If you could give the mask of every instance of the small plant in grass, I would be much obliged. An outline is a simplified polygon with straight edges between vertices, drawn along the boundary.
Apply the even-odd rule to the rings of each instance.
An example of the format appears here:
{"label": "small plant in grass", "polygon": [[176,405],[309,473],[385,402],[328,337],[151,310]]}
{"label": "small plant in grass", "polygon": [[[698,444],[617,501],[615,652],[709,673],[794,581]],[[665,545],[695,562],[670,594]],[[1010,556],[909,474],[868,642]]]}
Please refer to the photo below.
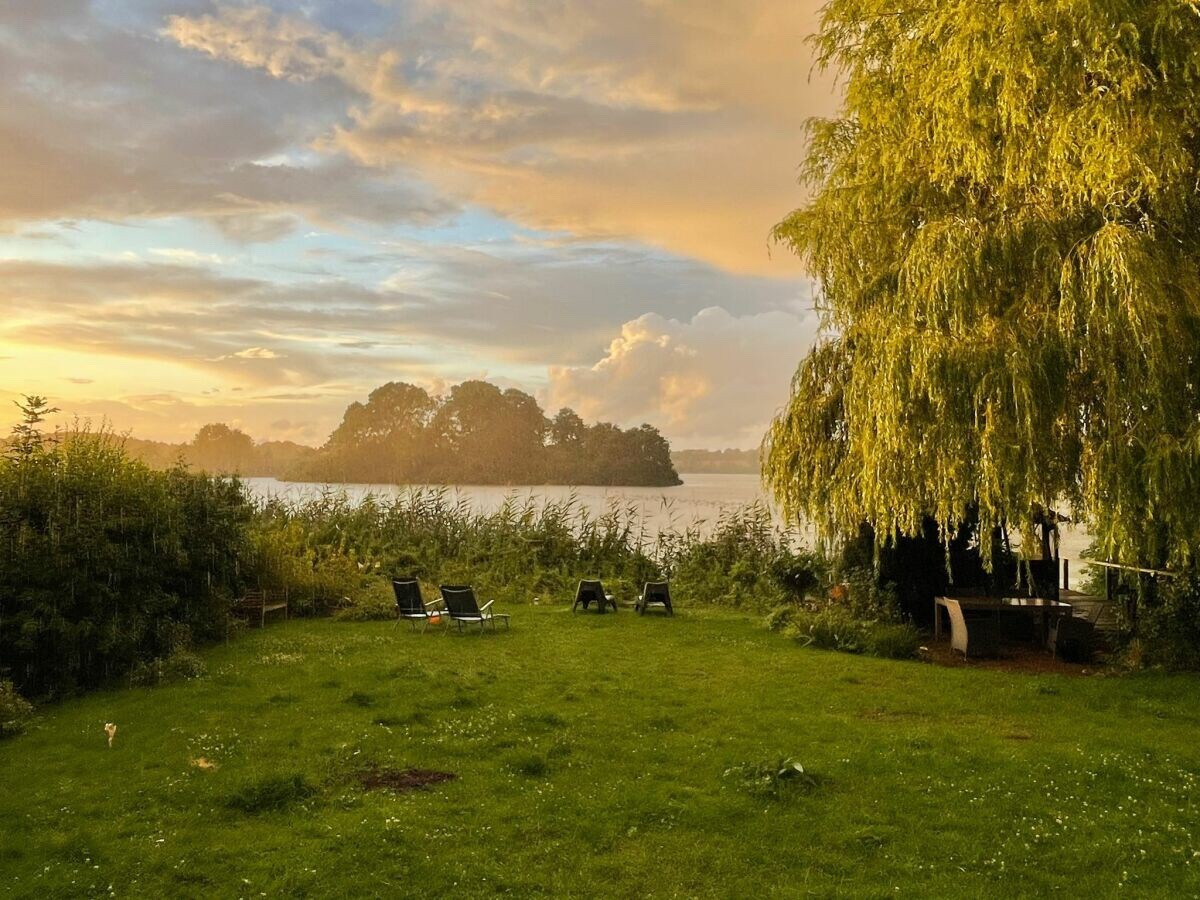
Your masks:
{"label": "small plant in grass", "polygon": [[509,754],[505,760],[505,768],[516,774],[533,778],[539,778],[545,776],[549,770],[548,760],[541,754],[531,751],[516,751]]}
{"label": "small plant in grass", "polygon": [[7,680],[0,680],[0,739],[23,732],[29,719],[32,715],[33,706],[17,692],[12,682]]}
{"label": "small plant in grass", "polygon": [[874,656],[889,659],[912,659],[917,657],[920,647],[920,634],[915,627],[907,623],[873,623],[869,629],[867,637],[868,652]]}
{"label": "small plant in grass", "polygon": [[828,605],[816,610],[806,610],[802,607],[783,608],[768,618],[768,629],[772,625],[804,646],[827,650],[839,650],[843,653],[863,653],[888,659],[915,659],[920,649],[920,634],[911,624],[894,622],[872,622],[854,617],[852,612],[841,606]]}
{"label": "small plant in grass", "polygon": [[190,680],[203,677],[207,670],[204,661],[195,653],[185,650],[176,650],[166,657],[140,662],[135,665],[130,675],[131,685],[150,686],[178,681]]}
{"label": "small plant in grass", "polygon": [[766,625],[769,631],[776,632],[784,630],[786,626],[790,624],[797,613],[801,611],[801,607],[793,602],[778,604],[766,615]]}
{"label": "small plant in grass", "polygon": [[727,768],[722,775],[726,783],[738,790],[755,796],[775,799],[796,790],[807,791],[817,786],[817,779],[805,769],[799,761],[791,757],[785,757],[774,761],[755,763],[740,763]]}
{"label": "small plant in grass", "polygon": [[251,815],[267,812],[283,810],[312,797],[317,794],[317,788],[302,774],[268,776],[243,786],[229,797],[227,804],[230,808]]}

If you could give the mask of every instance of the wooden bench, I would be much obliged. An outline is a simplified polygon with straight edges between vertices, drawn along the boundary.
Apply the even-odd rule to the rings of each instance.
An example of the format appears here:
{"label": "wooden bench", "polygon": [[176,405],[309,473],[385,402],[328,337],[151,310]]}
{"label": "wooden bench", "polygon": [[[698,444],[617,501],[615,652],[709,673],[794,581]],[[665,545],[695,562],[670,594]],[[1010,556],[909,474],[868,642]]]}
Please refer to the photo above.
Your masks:
{"label": "wooden bench", "polygon": [[248,614],[247,619],[256,614],[260,621],[260,627],[265,627],[265,617],[268,612],[282,610],[284,619],[288,618],[288,598],[286,590],[248,590],[244,596],[234,601],[232,606],[233,611]]}

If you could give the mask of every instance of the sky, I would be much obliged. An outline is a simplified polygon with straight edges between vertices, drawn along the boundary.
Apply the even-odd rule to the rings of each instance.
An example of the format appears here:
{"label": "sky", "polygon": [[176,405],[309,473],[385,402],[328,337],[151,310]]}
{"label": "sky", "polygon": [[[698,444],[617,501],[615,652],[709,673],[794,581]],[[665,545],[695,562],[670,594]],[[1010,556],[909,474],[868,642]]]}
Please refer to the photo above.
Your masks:
{"label": "sky", "polygon": [[215,3],[198,0],[0,0],[0,407],[0,423],[12,421],[19,394],[42,394],[69,415],[149,438],[184,441],[206,422],[223,421],[261,438],[322,444],[348,404],[388,380],[410,381],[438,393],[467,378],[529,390],[549,412],[568,405],[586,418],[658,426],[676,447],[753,447],[786,395],[791,374],[816,337],[812,284],[785,248],[770,245],[769,229],[804,200],[795,178],[803,152],[803,121],[838,107],[833,81],[815,70],[805,37],[815,29],[818,0],[315,0],[293,3]]}

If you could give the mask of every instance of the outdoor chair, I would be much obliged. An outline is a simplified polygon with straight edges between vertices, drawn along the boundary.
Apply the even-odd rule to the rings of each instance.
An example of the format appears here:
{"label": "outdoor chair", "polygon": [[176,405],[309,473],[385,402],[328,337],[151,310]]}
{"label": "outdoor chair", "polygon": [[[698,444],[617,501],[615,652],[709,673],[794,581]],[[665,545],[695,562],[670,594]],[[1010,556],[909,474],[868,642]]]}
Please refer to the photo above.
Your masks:
{"label": "outdoor chair", "polygon": [[644,586],[642,594],[634,607],[640,616],[644,614],[650,605],[663,606],[669,615],[673,616],[673,609],[668,582],[647,582]]}
{"label": "outdoor chair", "polygon": [[1068,662],[1085,663],[1091,662],[1095,648],[1095,622],[1091,619],[1080,616],[1059,616],[1051,626],[1049,640],[1050,648],[1054,655]]}
{"label": "outdoor chair", "polygon": [[950,619],[952,649],[960,652],[967,658],[990,657],[998,656],[1000,639],[1000,626],[997,614],[990,611],[982,611],[966,614],[958,601],[952,598],[945,598],[944,602]]}
{"label": "outdoor chair", "polygon": [[607,606],[611,606],[613,610],[617,611],[617,604],[614,596],[606,593],[600,580],[581,580],[578,585],[577,592],[572,608],[573,613],[581,605],[586,611],[591,603],[595,603],[599,613],[604,613]]}
{"label": "outdoor chair", "polygon": [[457,623],[460,634],[464,625],[479,624],[481,635],[489,622],[496,631],[495,621],[500,618],[505,622],[506,628],[510,628],[509,615],[492,612],[491,608],[495,600],[489,601],[481,607],[478,603],[473,590],[470,586],[456,585],[441,585],[440,589],[450,621]]}
{"label": "outdoor chair", "polygon": [[393,578],[392,582],[397,610],[396,626],[403,620],[410,622],[411,630],[415,631],[417,621],[423,622],[422,631],[426,630],[430,621],[441,618],[441,611],[437,609],[439,600],[425,602],[422,598],[419,584],[416,579],[399,579]]}

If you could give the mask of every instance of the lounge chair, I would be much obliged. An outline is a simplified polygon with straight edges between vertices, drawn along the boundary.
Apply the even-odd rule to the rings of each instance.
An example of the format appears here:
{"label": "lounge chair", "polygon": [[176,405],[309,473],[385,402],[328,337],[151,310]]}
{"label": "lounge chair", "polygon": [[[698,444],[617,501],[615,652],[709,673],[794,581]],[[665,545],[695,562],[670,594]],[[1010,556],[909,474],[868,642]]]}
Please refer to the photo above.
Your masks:
{"label": "lounge chair", "polygon": [[673,609],[668,582],[646,582],[642,594],[634,607],[639,615],[644,614],[650,605],[656,605],[664,607],[667,612],[673,616]]}
{"label": "lounge chair", "polygon": [[435,609],[441,601],[423,601],[418,581],[414,579],[400,579],[392,578],[392,584],[396,602],[397,612],[396,626],[402,619],[410,622],[411,630],[416,631],[416,621],[423,621],[422,632],[426,629],[431,619],[440,619],[440,610]]}
{"label": "lounge chair", "polygon": [[944,604],[949,616],[951,625],[951,647],[969,658],[995,656],[999,653],[1000,631],[998,615],[991,611],[975,611],[966,616],[958,600],[951,598],[944,598]]}
{"label": "lounge chair", "polygon": [[607,606],[611,606],[613,610],[617,611],[617,604],[614,596],[606,593],[601,582],[597,580],[581,580],[578,585],[577,592],[572,608],[573,613],[580,606],[587,610],[591,603],[596,603],[598,613],[604,613]]}
{"label": "lounge chair", "polygon": [[481,607],[478,603],[471,586],[459,585],[441,585],[440,590],[450,620],[457,623],[460,633],[465,625],[478,624],[482,633],[489,622],[495,631],[497,619],[502,619],[508,629],[510,625],[508,614],[493,613],[491,609],[494,600],[489,601]]}

